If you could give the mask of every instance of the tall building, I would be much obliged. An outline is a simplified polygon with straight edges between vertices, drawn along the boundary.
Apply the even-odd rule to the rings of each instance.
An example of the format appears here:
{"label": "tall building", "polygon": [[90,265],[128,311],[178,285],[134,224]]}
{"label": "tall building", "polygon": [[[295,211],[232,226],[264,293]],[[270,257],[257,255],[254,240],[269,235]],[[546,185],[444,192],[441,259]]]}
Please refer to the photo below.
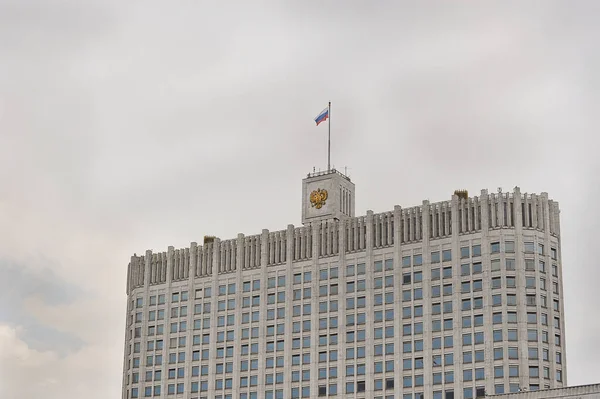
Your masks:
{"label": "tall building", "polygon": [[355,217],[355,187],[349,178],[334,170],[310,174],[302,182],[302,226],[247,236],[242,234],[228,241],[206,236],[202,246],[192,242],[190,247],[131,257],[127,277],[128,300],[123,379],[123,398],[249,399],[339,397],[388,399],[457,398],[559,387],[566,385],[565,338],[558,203],[549,199],[547,194],[522,194],[517,187],[510,193],[489,193],[485,190],[473,198],[459,190],[446,201],[404,208],[396,205],[392,211]]}

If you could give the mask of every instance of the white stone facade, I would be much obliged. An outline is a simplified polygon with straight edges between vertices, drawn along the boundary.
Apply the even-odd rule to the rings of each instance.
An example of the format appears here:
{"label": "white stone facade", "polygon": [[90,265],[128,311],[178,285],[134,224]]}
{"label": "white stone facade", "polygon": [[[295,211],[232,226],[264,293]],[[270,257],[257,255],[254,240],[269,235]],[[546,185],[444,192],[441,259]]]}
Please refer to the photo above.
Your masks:
{"label": "white stone facade", "polygon": [[[467,398],[476,395],[476,388],[489,394],[513,391],[563,387],[567,377],[558,204],[543,194],[521,194],[517,187],[512,193],[489,194],[484,189],[479,196],[466,199],[453,195],[451,200],[408,208],[394,207],[394,211],[357,217],[345,217],[354,214],[354,199],[349,207],[338,199],[329,206],[346,206],[344,211],[328,209],[323,212],[338,214],[340,219],[314,218],[303,227],[290,226],[285,230],[221,240],[177,250],[133,256],[129,265],[127,288],[128,300],[122,398],[149,397],[175,398],[254,399],[310,397],[403,398]],[[303,189],[303,210],[310,193]]]}

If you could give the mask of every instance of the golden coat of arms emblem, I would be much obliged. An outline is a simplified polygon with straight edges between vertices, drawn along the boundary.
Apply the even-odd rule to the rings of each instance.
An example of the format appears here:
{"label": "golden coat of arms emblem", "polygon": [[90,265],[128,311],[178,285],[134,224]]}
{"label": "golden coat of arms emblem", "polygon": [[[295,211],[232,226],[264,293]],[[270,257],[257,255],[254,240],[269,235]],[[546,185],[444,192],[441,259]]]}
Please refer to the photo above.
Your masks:
{"label": "golden coat of arms emblem", "polygon": [[323,205],[325,205],[328,197],[328,193],[327,190],[323,189],[318,189],[316,190],[311,192],[310,197],[311,206],[317,208],[317,209],[321,209]]}

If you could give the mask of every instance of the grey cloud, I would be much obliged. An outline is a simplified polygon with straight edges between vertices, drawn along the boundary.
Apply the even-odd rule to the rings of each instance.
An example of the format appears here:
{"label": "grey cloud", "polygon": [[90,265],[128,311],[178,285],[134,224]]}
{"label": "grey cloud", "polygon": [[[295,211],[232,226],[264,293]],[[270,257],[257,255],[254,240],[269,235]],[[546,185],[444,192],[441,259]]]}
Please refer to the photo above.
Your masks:
{"label": "grey cloud", "polygon": [[68,332],[58,330],[52,327],[45,325],[31,315],[25,305],[27,300],[36,298],[50,306],[69,304],[83,297],[82,291],[77,287],[68,283],[58,276],[52,269],[52,262],[46,259],[43,262],[49,265],[38,271],[30,270],[24,265],[16,263],[6,259],[0,259],[0,272],[2,276],[0,283],[0,323],[19,326],[24,328],[24,332],[21,338],[33,349],[44,351],[50,350],[62,355],[81,348],[83,343],[79,338]]}

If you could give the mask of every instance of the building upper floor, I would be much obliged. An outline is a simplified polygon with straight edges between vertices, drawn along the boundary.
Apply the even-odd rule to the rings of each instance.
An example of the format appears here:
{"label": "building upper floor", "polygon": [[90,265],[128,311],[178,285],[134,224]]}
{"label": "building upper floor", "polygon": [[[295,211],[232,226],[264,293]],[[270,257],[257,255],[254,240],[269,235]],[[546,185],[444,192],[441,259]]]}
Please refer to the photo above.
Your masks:
{"label": "building upper floor", "polygon": [[247,236],[240,233],[236,238],[225,240],[213,237],[205,237],[203,245],[192,243],[189,248],[176,249],[169,247],[168,251],[156,253],[147,250],[145,256],[132,256],[128,266],[127,283],[127,293],[138,287],[143,287],[145,278],[152,284],[159,284],[171,280],[189,279],[190,275],[198,278],[267,266],[305,261],[383,248],[433,242],[440,240],[477,235],[495,230],[511,229],[519,233],[529,231],[551,236],[556,243],[560,241],[559,205],[544,193],[539,195],[523,193],[516,186],[512,192],[489,193],[483,189],[479,196],[470,197],[464,192],[456,192],[449,201],[435,202],[423,201],[422,205],[405,208],[397,206],[391,211],[376,214],[368,210],[366,215],[353,217],[353,186],[349,186],[349,179],[336,172],[335,178],[343,180],[344,186],[340,186],[339,195],[332,197],[324,189],[314,188],[310,194],[305,190],[303,209],[309,206],[325,208],[324,203],[334,201],[339,211],[323,210],[327,216],[318,219],[313,209],[312,220],[305,220],[305,225],[298,227],[289,224],[287,229],[273,232],[263,229],[261,234]]}

